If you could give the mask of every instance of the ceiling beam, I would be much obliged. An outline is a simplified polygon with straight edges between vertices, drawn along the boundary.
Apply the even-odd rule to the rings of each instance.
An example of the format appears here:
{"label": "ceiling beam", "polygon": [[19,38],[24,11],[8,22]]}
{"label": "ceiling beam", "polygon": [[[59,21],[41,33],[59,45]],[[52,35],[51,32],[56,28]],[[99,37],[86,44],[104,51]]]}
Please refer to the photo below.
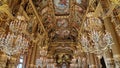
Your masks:
{"label": "ceiling beam", "polygon": [[110,5],[109,10],[108,10],[106,14],[105,12],[105,15],[103,17],[104,20],[105,18],[110,16],[111,15],[113,11],[116,6],[117,5],[112,4],[114,5]]}
{"label": "ceiling beam", "polygon": [[13,19],[14,17],[10,11],[10,9],[8,5],[6,4],[2,4],[4,5],[0,6],[0,12],[3,12],[7,14],[9,18]]}
{"label": "ceiling beam", "polygon": [[33,0],[29,0],[29,2],[31,5],[35,14],[37,18],[40,23],[39,23],[43,30],[46,35],[47,37],[48,35],[46,31],[42,22],[42,20],[41,16],[39,16],[37,11],[32,1]]}

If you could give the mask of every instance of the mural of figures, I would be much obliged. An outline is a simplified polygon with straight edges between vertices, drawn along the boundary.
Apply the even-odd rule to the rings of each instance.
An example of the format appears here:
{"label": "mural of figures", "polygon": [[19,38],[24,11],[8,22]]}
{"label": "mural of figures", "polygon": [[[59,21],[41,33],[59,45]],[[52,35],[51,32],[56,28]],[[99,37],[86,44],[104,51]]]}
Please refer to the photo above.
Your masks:
{"label": "mural of figures", "polygon": [[64,38],[64,37],[69,35],[70,31],[68,29],[64,29],[68,27],[68,20],[64,18],[61,18],[57,20],[57,25],[59,28],[56,32],[57,35],[59,35],[59,37]]}
{"label": "mural of figures", "polygon": [[55,13],[56,15],[60,15],[69,14],[69,0],[54,0]]}
{"label": "mural of figures", "polygon": [[68,26],[68,20],[66,19],[58,19],[57,24],[58,27],[65,28]]}

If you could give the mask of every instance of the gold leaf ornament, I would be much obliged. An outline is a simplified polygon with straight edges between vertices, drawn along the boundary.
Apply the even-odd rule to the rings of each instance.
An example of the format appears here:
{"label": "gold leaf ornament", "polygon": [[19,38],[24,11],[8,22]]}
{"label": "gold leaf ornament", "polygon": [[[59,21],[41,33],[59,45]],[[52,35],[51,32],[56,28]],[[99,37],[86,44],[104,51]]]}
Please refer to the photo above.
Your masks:
{"label": "gold leaf ornament", "polygon": [[109,0],[113,3],[112,4],[120,5],[120,0]]}
{"label": "gold leaf ornament", "polygon": [[3,12],[7,14],[10,18],[14,18],[12,14],[10,12],[9,6],[6,4],[2,4],[4,5],[0,6],[0,12]]}

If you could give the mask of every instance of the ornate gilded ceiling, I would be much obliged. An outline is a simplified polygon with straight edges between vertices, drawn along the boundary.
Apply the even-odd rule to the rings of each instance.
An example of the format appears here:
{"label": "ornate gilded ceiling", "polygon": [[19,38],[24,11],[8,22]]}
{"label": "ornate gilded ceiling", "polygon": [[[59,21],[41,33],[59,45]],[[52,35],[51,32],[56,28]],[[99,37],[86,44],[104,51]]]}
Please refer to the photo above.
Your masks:
{"label": "ornate gilded ceiling", "polygon": [[[18,15],[22,15],[25,16],[25,19],[28,23],[27,31],[25,32],[26,31],[22,32],[26,34],[26,35],[30,35],[28,36],[33,39],[32,42],[36,42],[39,46],[46,46],[47,44],[48,50],[48,54],[53,56],[54,54],[56,58],[62,58],[58,55],[62,55],[63,59],[63,60],[67,61],[67,59],[64,59],[65,56],[71,58],[74,56],[75,56],[75,50],[79,49],[77,48],[82,48],[79,46],[81,45],[77,43],[80,41],[78,41],[83,28],[83,23],[89,16],[87,17],[88,12],[93,12],[97,13],[93,16],[101,17],[100,18],[104,16],[104,12],[108,12],[108,16],[110,15],[109,13],[109,9],[106,9],[106,7],[108,7],[107,3],[110,3],[105,0],[83,0],[11,0],[5,1],[7,0],[1,0],[0,3],[0,30],[1,32],[3,28],[3,31],[8,29],[9,24],[4,22],[13,19]],[[118,9],[116,9],[117,13],[120,15],[120,13]],[[86,27],[91,27],[91,25],[86,25]],[[88,28],[87,30],[89,30]]]}

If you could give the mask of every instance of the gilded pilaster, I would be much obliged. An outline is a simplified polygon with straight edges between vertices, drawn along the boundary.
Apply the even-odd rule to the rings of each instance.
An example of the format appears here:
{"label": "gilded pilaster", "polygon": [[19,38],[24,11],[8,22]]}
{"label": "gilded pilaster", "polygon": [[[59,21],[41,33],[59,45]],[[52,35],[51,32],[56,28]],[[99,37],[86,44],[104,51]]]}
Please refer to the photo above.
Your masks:
{"label": "gilded pilaster", "polygon": [[97,66],[95,62],[94,54],[90,53],[89,56],[89,68],[97,68]]}
{"label": "gilded pilaster", "polygon": [[31,59],[30,68],[34,68],[35,66],[35,61],[34,63],[35,59],[36,51],[37,45],[35,44],[33,48],[32,55],[31,54]]}
{"label": "gilded pilaster", "polygon": [[118,41],[116,33],[113,27],[113,24],[111,23],[111,19],[108,17],[104,19],[104,24],[107,31],[110,32],[113,38],[113,40],[114,44],[112,46],[113,58],[115,62],[116,68],[119,68],[120,66],[120,48],[119,41]]}
{"label": "gilded pilaster", "polygon": [[28,54],[26,64],[26,68],[29,68],[31,56],[32,52],[32,48],[31,47],[28,51]]}
{"label": "gilded pilaster", "polygon": [[102,67],[100,59],[101,59],[101,56],[95,55],[94,56],[94,57],[96,68],[101,68]]}

